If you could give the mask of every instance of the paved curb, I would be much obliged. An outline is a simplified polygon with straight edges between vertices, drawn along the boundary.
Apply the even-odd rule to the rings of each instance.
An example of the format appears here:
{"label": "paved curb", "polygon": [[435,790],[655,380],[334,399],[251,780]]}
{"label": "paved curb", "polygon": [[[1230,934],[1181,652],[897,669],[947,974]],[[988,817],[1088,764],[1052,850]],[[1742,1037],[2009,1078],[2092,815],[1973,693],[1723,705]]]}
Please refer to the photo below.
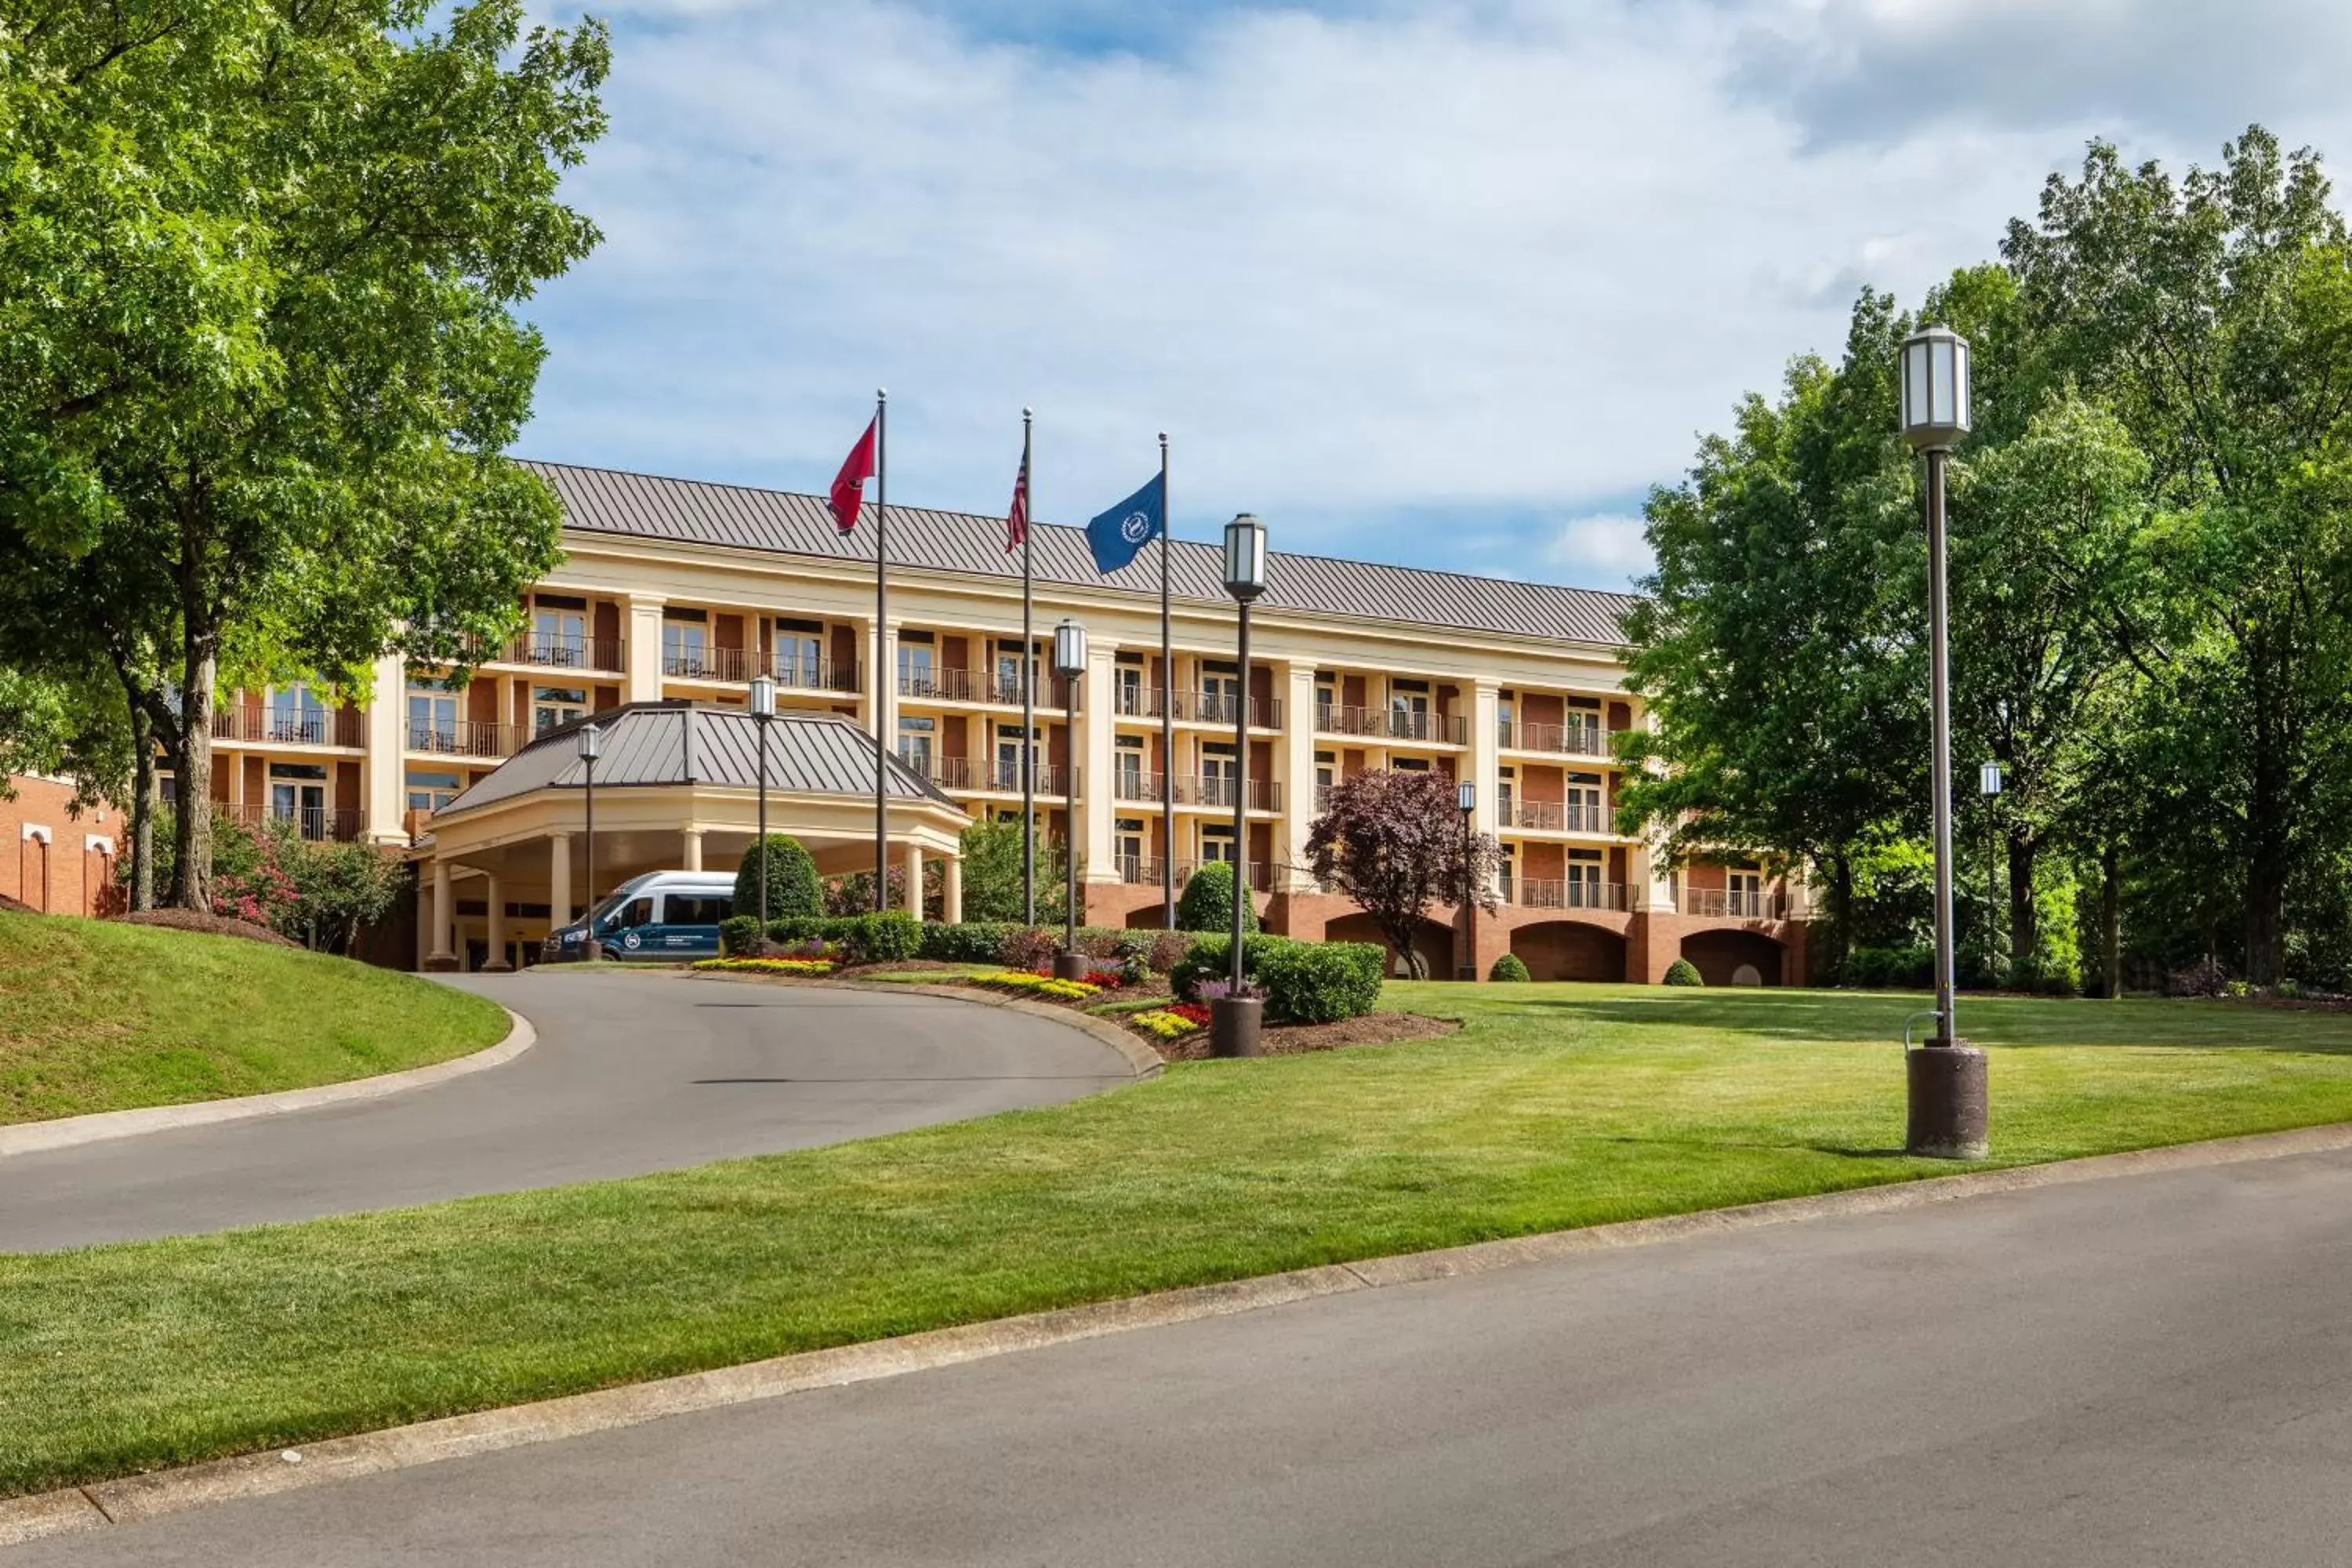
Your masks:
{"label": "paved curb", "polygon": [[347,1101],[382,1098],[498,1067],[517,1058],[537,1041],[532,1024],[510,1009],[505,1009],[511,1028],[500,1042],[467,1056],[403,1071],[293,1090],[187,1104],[137,1109],[0,1127],[0,1158],[166,1131],[279,1114]]}
{"label": "paved curb", "polygon": [[450,1459],[640,1424],[663,1417],[937,1368],[1003,1354],[1257,1310],[1325,1296],[1447,1279],[1628,1247],[1815,1219],[1881,1214],[2052,1186],[2352,1149],[2352,1122],[1911,1182],[1320,1267],[916,1333],[327,1440],[303,1449],[247,1456],[0,1501],[0,1546]]}

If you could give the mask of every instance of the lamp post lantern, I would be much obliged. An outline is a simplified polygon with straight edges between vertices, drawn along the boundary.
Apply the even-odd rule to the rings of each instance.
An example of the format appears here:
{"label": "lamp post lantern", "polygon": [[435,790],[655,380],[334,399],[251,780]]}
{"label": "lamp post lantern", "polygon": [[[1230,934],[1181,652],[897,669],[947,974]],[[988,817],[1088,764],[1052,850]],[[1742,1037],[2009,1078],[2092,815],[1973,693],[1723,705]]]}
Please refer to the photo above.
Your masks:
{"label": "lamp post lantern", "polygon": [[754,720],[757,737],[757,897],[755,953],[766,952],[772,909],[769,888],[769,854],[767,816],[769,727],[776,713],[776,683],[771,674],[761,670],[750,683],[749,710]]}
{"label": "lamp post lantern", "polygon": [[1457,972],[1457,981],[1475,982],[1478,978],[1476,939],[1476,908],[1474,879],[1473,826],[1475,805],[1475,784],[1466,778],[1457,784],[1457,801],[1462,819],[1463,878],[1461,895],[1465,923],[1464,931],[1465,949]]}
{"label": "lamp post lantern", "polygon": [[577,737],[577,752],[585,769],[584,816],[586,927],[581,947],[583,962],[600,961],[603,950],[596,935],[595,921],[597,903],[594,893],[595,877],[593,813],[594,767],[601,752],[601,730],[593,722],[583,725]]}
{"label": "lamp post lantern", "polygon": [[[1066,884],[1065,946],[1053,963],[1057,979],[1085,981],[1091,971],[1090,961],[1076,947],[1078,881],[1076,861],[1076,836],[1083,778],[1074,763],[1067,790],[1064,844]],[[1064,617],[1055,630],[1053,643],[1055,673],[1066,682],[1066,711],[1076,706],[1075,698],[1085,672],[1087,656],[1086,628],[1073,618]],[[1099,717],[1089,715],[1089,723],[1104,721]]]}
{"label": "lamp post lantern", "polygon": [[1999,825],[1992,803],[2002,792],[2004,780],[1999,761],[1987,761],[1980,765],[1979,792],[1987,805],[1988,845],[1987,918],[1990,939],[1989,963],[1998,965],[2001,937],[1998,885]]}
{"label": "lamp post lantern", "polygon": [[1948,621],[1946,562],[1946,468],[1949,453],[1970,431],[1969,345],[1948,327],[1937,324],[1912,334],[1900,347],[1900,419],[1903,437],[1927,458],[1926,516],[1929,572],[1930,648],[1935,902],[1935,1029],[1926,1047],[1906,1052],[1907,1152],[1930,1157],[1976,1159],[1989,1152],[1985,1057],[1958,1035],[1955,1005]]}
{"label": "lamp post lantern", "polygon": [[1237,605],[1237,665],[1240,696],[1234,717],[1233,901],[1227,994],[1212,1002],[1211,1048],[1213,1056],[1237,1057],[1258,1055],[1263,1004],[1257,997],[1244,995],[1245,918],[1251,895],[1247,872],[1248,723],[1250,677],[1250,609],[1265,588],[1266,566],[1265,527],[1255,515],[1246,512],[1236,515],[1224,528],[1223,584]]}

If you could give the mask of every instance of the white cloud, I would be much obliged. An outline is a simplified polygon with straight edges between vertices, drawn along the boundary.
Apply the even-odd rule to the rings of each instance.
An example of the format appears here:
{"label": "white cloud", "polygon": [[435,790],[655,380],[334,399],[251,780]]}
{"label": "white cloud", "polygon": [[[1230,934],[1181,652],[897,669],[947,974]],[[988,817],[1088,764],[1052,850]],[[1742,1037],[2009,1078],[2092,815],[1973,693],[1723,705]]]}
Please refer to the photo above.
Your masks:
{"label": "white cloud", "polygon": [[[1738,393],[1774,385],[1792,353],[1837,349],[1853,289],[1865,279],[1912,296],[1953,266],[1984,259],[2052,168],[2073,163],[2095,123],[1966,124],[1927,137],[1825,140],[1792,100],[1758,88],[1759,38],[1799,41],[1841,16],[1888,28],[1914,11],[1880,0],[1766,0],[1734,13],[1708,0],[1396,4],[1345,19],[1286,10],[1218,16],[1167,56],[1083,55],[971,38],[940,16],[878,0],[784,5],[646,0],[619,8],[612,133],[570,186],[610,243],[541,301],[552,352],[529,452],[815,489],[830,477],[877,383],[892,387],[893,497],[976,510],[1002,505],[1016,455],[1021,405],[1038,407],[1041,510],[1072,521],[1126,493],[1156,459],[1153,432],[1173,432],[1179,517],[1194,529],[1246,506],[1268,517],[1280,542],[1338,553],[1364,549],[1352,512],[1461,517],[1464,533],[1509,521],[1542,554],[1542,518],[1608,508],[1687,467],[1696,430],[1721,426]],[[1380,542],[1390,558],[1443,559],[1446,528]]]}
{"label": "white cloud", "polygon": [[1549,560],[1580,581],[1597,585],[1621,586],[1654,566],[1654,558],[1648,545],[1643,518],[1618,513],[1600,513],[1573,518],[1560,527],[1545,552]]}

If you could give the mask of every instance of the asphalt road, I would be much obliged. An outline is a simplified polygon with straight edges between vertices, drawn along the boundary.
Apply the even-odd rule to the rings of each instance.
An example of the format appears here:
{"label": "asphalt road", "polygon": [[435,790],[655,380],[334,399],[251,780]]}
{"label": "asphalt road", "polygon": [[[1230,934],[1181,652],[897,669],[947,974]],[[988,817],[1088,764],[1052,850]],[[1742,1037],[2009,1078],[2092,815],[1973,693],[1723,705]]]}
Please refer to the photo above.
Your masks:
{"label": "asphalt road", "polygon": [[1115,1050],[1075,1029],[1018,1013],[934,997],[728,983],[668,973],[556,970],[451,979],[532,1019],[540,1042],[513,1062],[425,1089],[315,1110],[0,1158],[0,1251],[49,1250],[102,1241],[212,1230],[690,1166],[719,1159],[816,1145],[1074,1098],[1129,1080],[1129,1068]]}
{"label": "asphalt road", "polygon": [[1907,1568],[2340,1564],[2352,1557],[2352,1156],[2331,1154],[2091,1183],[1873,1216],[1794,1224],[1442,1282],[1366,1291],[749,1405],[35,1543],[10,1564],[310,1568],[424,1564],[516,1568],[829,1564],[1901,1564]]}

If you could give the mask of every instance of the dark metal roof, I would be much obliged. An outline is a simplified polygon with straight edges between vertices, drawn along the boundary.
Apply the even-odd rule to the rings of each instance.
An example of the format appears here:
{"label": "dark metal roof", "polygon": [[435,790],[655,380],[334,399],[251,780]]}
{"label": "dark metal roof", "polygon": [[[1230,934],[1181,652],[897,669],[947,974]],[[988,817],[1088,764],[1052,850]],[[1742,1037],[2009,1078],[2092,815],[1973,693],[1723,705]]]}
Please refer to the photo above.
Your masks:
{"label": "dark metal roof", "polygon": [[[543,733],[435,814],[436,819],[544,788],[584,787],[587,768],[577,754],[577,731],[593,723],[603,734],[595,777],[599,788],[693,784],[752,788],[758,781],[758,722],[746,710],[671,700],[626,705]],[[769,729],[768,786],[779,794],[834,794],[871,797],[874,785],[874,742],[861,727],[840,714],[780,710]],[[953,806],[949,797],[891,755],[886,786],[893,798],[925,799]]]}
{"label": "dark metal roof", "polygon": [[[1624,594],[1272,552],[1264,605],[1281,609],[1617,646],[1626,642],[1619,622],[1634,599]],[[531,460],[524,465],[551,484],[564,506],[567,525],[581,531],[870,563],[874,509],[867,503],[857,532],[845,540],[836,532],[826,500],[817,496]],[[1017,578],[1017,559],[1004,551],[1004,520],[893,504],[889,520],[892,564],[971,574]],[[1158,595],[1157,553],[1148,550],[1118,574],[1097,575],[1082,529],[1041,523],[1034,534],[1033,564],[1039,581]],[[1219,547],[1179,539],[1171,544],[1170,574],[1173,593],[1195,601],[1224,602]]]}

